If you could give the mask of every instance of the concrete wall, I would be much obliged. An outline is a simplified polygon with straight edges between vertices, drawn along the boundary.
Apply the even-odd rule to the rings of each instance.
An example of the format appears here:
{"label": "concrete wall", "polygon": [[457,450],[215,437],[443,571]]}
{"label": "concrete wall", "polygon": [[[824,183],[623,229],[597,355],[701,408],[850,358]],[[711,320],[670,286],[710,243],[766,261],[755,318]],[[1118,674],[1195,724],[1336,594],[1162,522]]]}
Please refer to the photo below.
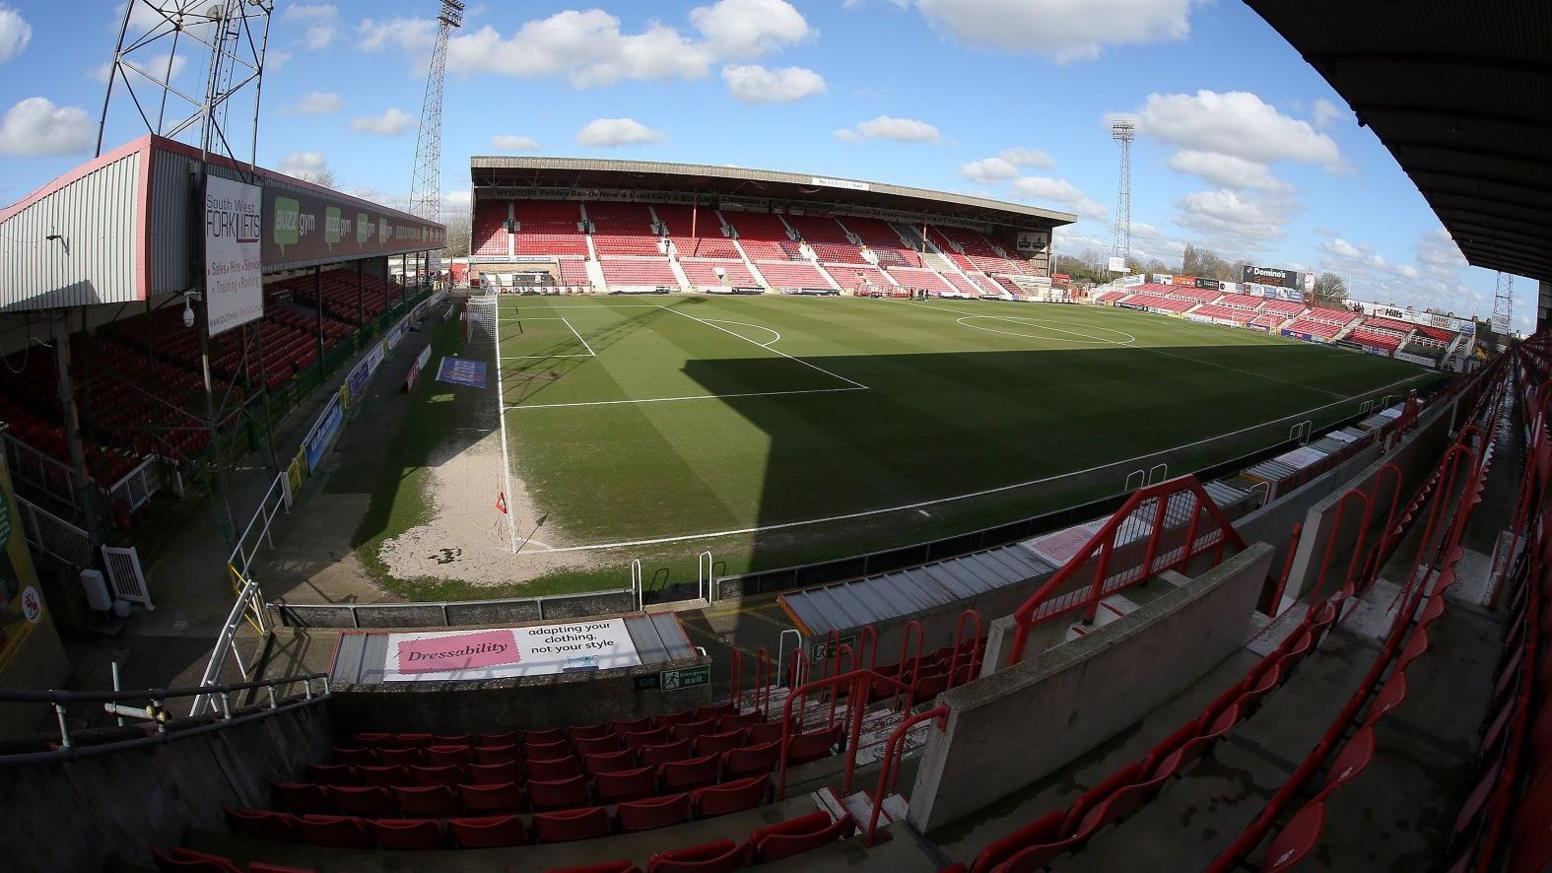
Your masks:
{"label": "concrete wall", "polygon": [[331,731],[329,704],[308,706],[219,731],[186,737],[147,749],[113,753],[66,763],[0,768],[0,839],[7,871],[93,871],[133,864],[144,870],[152,867],[146,844],[178,845],[184,826],[223,828],[221,806],[269,806],[269,781],[299,776],[306,762],[326,759]]}
{"label": "concrete wall", "polygon": [[[1356,470],[1348,470],[1346,464],[1336,472],[1349,474],[1340,478],[1333,476],[1324,496],[1308,505],[1303,518],[1303,528],[1290,571],[1285,597],[1306,597],[1317,583],[1326,546],[1335,535],[1330,566],[1326,573],[1325,593],[1337,590],[1345,576],[1361,526],[1362,504],[1356,500],[1350,500],[1338,530],[1336,514],[1341,497],[1356,487],[1373,494],[1379,472],[1386,464],[1395,463],[1403,474],[1397,513],[1404,511],[1408,500],[1423,483],[1440,456],[1450,443],[1455,404],[1451,403],[1425,414],[1418,429],[1412,432],[1392,451],[1382,456],[1360,453],[1359,457],[1369,457],[1369,463]],[[1364,553],[1370,552],[1378,542],[1389,510],[1393,476],[1387,473],[1378,493],[1365,536]],[[1285,528],[1279,540],[1286,545],[1289,533]],[[1277,572],[1281,572],[1281,564],[1275,564]]]}
{"label": "concrete wall", "polygon": [[516,729],[539,729],[568,724],[588,724],[673,712],[711,704],[713,695],[710,685],[661,692],[655,685],[660,671],[711,663],[704,659],[690,659],[594,673],[584,672],[484,681],[477,684],[454,682],[394,682],[366,685],[333,685],[333,708],[342,735],[359,730],[454,733],[499,732]]}
{"label": "concrete wall", "polygon": [[985,678],[945,693],[940,700],[951,709],[946,732],[932,732],[911,795],[910,821],[924,832],[949,824],[1041,778],[1126,729],[1240,648],[1272,558],[1271,547],[1258,543],[1195,578],[1189,585],[1162,595],[1125,618]]}

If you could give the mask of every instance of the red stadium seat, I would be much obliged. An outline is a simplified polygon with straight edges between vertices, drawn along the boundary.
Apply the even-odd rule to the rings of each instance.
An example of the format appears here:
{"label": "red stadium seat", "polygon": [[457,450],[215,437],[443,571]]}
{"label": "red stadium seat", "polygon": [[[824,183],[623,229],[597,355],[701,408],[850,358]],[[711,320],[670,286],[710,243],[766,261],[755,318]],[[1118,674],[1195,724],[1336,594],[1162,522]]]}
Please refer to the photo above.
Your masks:
{"label": "red stadium seat", "polygon": [[722,755],[722,764],[725,777],[732,778],[770,772],[779,763],[780,749],[780,741],[776,740],[757,745],[750,745],[730,750]]}
{"label": "red stadium seat", "polygon": [[306,815],[301,818],[299,832],[305,842],[314,845],[344,848],[370,848],[373,843],[372,834],[360,818],[349,816],[325,815]]}
{"label": "red stadium seat", "polygon": [[336,811],[340,814],[367,817],[391,816],[396,814],[397,808],[388,789],[375,786],[338,786],[330,788],[330,794]]}
{"label": "red stadium seat", "polygon": [[1009,859],[1026,847],[1048,843],[1056,839],[1066,818],[1066,810],[1058,810],[1043,817],[986,846],[972,863],[970,870],[974,873],[986,873]]}
{"label": "red stadium seat", "polygon": [[395,735],[394,740],[400,747],[423,748],[437,742],[434,734],[427,732],[417,732],[413,733],[399,733]]}
{"label": "red stadium seat", "polygon": [[1315,799],[1320,800],[1341,786],[1357,778],[1367,767],[1373,758],[1375,747],[1374,728],[1367,725],[1352,736],[1333,760],[1330,766],[1326,781]]}
{"label": "red stadium seat", "polygon": [[704,719],[677,723],[670,727],[670,737],[674,740],[699,737],[714,732],[716,728],[716,719],[709,717]]}
{"label": "red stadium seat", "polygon": [[515,814],[501,816],[469,817],[451,819],[448,823],[449,831],[456,845],[463,848],[494,848],[529,844],[528,834],[521,818]]}
{"label": "red stadium seat", "polygon": [[284,810],[296,814],[323,813],[332,811],[334,807],[327,787],[306,783],[272,782],[272,797],[275,805]]}
{"label": "red stadium seat", "polygon": [[583,759],[584,768],[588,775],[596,776],[601,773],[618,772],[634,768],[636,764],[636,752],[628,749],[615,752],[602,753],[586,755]]}
{"label": "red stadium seat", "polygon": [[528,730],[522,732],[524,745],[529,745],[547,743],[552,743],[565,740],[565,730],[557,728],[538,730]]}
{"label": "red stadium seat", "polygon": [[729,873],[743,868],[745,859],[745,848],[729,838],[713,842],[654,854],[650,857],[647,873]]}
{"label": "red stadium seat", "polygon": [[263,863],[259,862],[249,862],[246,873],[319,873],[312,868],[304,868]]}
{"label": "red stadium seat", "polygon": [[749,728],[760,721],[760,715],[756,710],[743,714],[730,714],[721,716],[718,720],[717,731],[722,732]]}
{"label": "red stadium seat", "polygon": [[544,873],[641,873],[640,869],[630,860],[619,860],[585,865],[563,867],[559,868],[550,868]]}
{"label": "red stadium seat", "polygon": [[578,740],[594,739],[617,734],[612,723],[606,722],[590,725],[574,726],[568,729],[569,737],[574,743]]}
{"label": "red stadium seat", "polygon": [[719,760],[717,756],[705,756],[701,757],[669,762],[659,766],[659,775],[662,791],[680,791],[708,785],[716,782],[718,778]]}
{"label": "red stadium seat", "polygon": [[1405,672],[1397,672],[1392,675],[1381,688],[1371,703],[1364,724],[1369,726],[1374,724],[1385,715],[1401,705],[1407,697],[1407,681]]}
{"label": "red stadium seat", "polygon": [[441,821],[430,819],[400,819],[382,818],[372,822],[375,839],[379,848],[388,849],[436,849],[446,847],[448,843],[447,834]]}
{"label": "red stadium seat", "polygon": [[689,794],[682,793],[650,799],[622,802],[617,806],[615,816],[620,832],[638,831],[681,824],[689,820],[691,812],[691,800]]}
{"label": "red stadium seat", "polygon": [[388,744],[393,735],[386,732],[357,732],[353,735],[353,739],[358,746],[368,747],[376,745],[383,745]]}
{"label": "red stadium seat", "polygon": [[1238,699],[1238,703],[1242,711],[1244,718],[1249,718],[1258,709],[1262,699],[1279,685],[1281,681],[1281,664],[1274,664],[1270,667],[1255,677],[1251,685]]}
{"label": "red stadium seat", "polygon": [[718,719],[724,716],[736,714],[738,709],[731,701],[722,703],[699,707],[695,711],[695,719]]}
{"label": "red stadium seat", "polygon": [[[778,721],[773,722],[758,722],[748,728],[747,744],[756,745],[780,741],[783,733],[783,724]],[[887,696],[892,690],[884,695]]]}
{"label": "red stadium seat", "polygon": [[636,719],[618,720],[611,722],[614,732],[623,737],[627,734],[647,731],[653,728],[653,721],[649,716]]}
{"label": "red stadium seat", "polygon": [[500,814],[516,813],[521,810],[523,802],[521,788],[515,782],[479,785],[459,785],[459,795],[465,812],[472,816],[486,816]]}
{"label": "red stadium seat", "polygon": [[374,748],[362,747],[336,747],[331,748],[331,754],[337,762],[345,764],[372,764],[378,762],[378,750]]}
{"label": "red stadium seat", "polygon": [[673,739],[670,735],[670,730],[665,726],[646,730],[627,732],[621,734],[626,746],[626,748],[634,750],[647,745],[658,745],[668,743]]}
{"label": "red stadium seat", "polygon": [[618,751],[622,745],[620,739],[616,734],[611,733],[601,737],[591,738],[573,738],[572,743],[575,753],[583,757],[594,754],[612,753]]}
{"label": "red stadium seat", "polygon": [[437,745],[464,746],[468,746],[472,744],[473,740],[473,735],[469,734],[457,734],[455,735],[437,734]]}
{"label": "red stadium seat", "polygon": [[432,745],[425,750],[425,760],[428,765],[436,766],[443,765],[455,765],[462,766],[472,762],[472,755],[469,745]]}
{"label": "red stadium seat", "polygon": [[831,753],[831,748],[841,741],[843,734],[843,726],[838,724],[833,727],[823,730],[797,734],[789,738],[787,756],[788,765],[796,765],[828,757]]}
{"label": "red stadium seat", "polygon": [[572,757],[572,751],[568,741],[561,739],[551,741],[535,742],[531,741],[524,745],[523,757],[528,760],[554,760]]}
{"label": "red stadium seat", "polygon": [[761,806],[769,795],[770,779],[768,773],[762,775],[697,789],[692,794],[692,800],[697,817],[708,817],[730,813]]}
{"label": "red stadium seat", "polygon": [[580,764],[574,756],[559,759],[544,761],[531,760],[527,762],[527,774],[529,778],[550,781],[564,779],[580,775],[582,771]]}
{"label": "red stadium seat", "polygon": [[643,746],[639,750],[639,757],[642,764],[647,765],[657,765],[668,762],[682,760],[691,756],[692,739],[686,739],[675,742],[658,745]]}
{"label": "red stadium seat", "polygon": [[698,718],[694,710],[687,709],[679,712],[662,714],[657,715],[652,719],[657,727],[671,727],[677,724],[694,721]]}
{"label": "red stadium seat", "polygon": [[472,758],[474,763],[484,765],[513,762],[519,761],[519,754],[516,746],[510,743],[499,745],[480,745],[472,748]]}
{"label": "red stadium seat", "polygon": [[577,775],[566,779],[556,780],[537,780],[531,779],[527,782],[526,791],[532,809],[536,811],[574,808],[589,805],[588,784],[584,777]]}
{"label": "red stadium seat", "polygon": [[536,813],[532,818],[532,829],[534,837],[541,843],[565,842],[607,836],[610,832],[609,816],[602,807],[589,807],[564,811]]}
{"label": "red stadium seat", "polygon": [[849,812],[833,822],[828,812],[816,812],[758,829],[749,836],[747,843],[754,863],[763,863],[781,860],[806,852],[847,836],[856,829]]}
{"label": "red stadium seat", "polygon": [[150,851],[158,869],[167,873],[244,873],[241,869],[226,858],[218,856],[175,847],[164,851],[151,846]]}
{"label": "red stadium seat", "polygon": [[1262,873],[1281,873],[1294,867],[1316,847],[1322,832],[1325,818],[1325,804],[1316,800],[1302,808],[1272,840],[1266,851],[1261,868]]}
{"label": "red stadium seat", "polygon": [[453,790],[445,785],[434,786],[395,786],[392,791],[397,803],[399,814],[407,818],[455,816],[459,811],[457,800]]}
{"label": "red stadium seat", "polygon": [[704,755],[717,754],[742,746],[745,731],[741,729],[733,729],[726,731],[700,735],[694,739],[696,755]]}
{"label": "red stadium seat", "polygon": [[1200,720],[1194,719],[1179,727],[1173,734],[1161,741],[1143,758],[1140,769],[1141,773],[1148,774],[1154,773],[1159,763],[1186,742],[1200,734]]}
{"label": "red stadium seat", "polygon": [[400,765],[384,765],[380,766],[359,766],[355,768],[358,778],[358,784],[372,785],[387,787],[412,784],[407,767]]}
{"label": "red stadium seat", "polygon": [[656,783],[657,767],[647,766],[634,769],[599,773],[594,779],[594,788],[599,804],[611,804],[648,797],[656,793]]}
{"label": "red stadium seat", "polygon": [[505,733],[487,734],[478,734],[476,746],[498,746],[515,745],[521,741],[520,733],[516,731],[503,732]]}
{"label": "red stadium seat", "polygon": [[423,750],[415,747],[390,747],[376,749],[376,755],[377,763],[387,765],[412,766],[423,762]]}
{"label": "red stadium seat", "polygon": [[523,781],[523,769],[516,761],[502,763],[488,764],[473,764],[465,768],[469,784],[497,784]]}
{"label": "red stadium seat", "polygon": [[1069,806],[1066,819],[1063,824],[1063,831],[1070,832],[1075,830],[1089,811],[1111,797],[1118,791],[1138,781],[1140,766],[1139,762],[1133,762],[1108,776],[1100,782],[1086,790]]}
{"label": "red stadium seat", "polygon": [[411,766],[409,769],[414,783],[420,785],[439,785],[454,786],[463,780],[463,767],[449,764],[434,766]]}
{"label": "red stadium seat", "polygon": [[298,840],[298,819],[289,813],[243,808],[236,809],[223,807],[224,817],[229,829],[234,832],[258,838],[284,842],[293,842]]}

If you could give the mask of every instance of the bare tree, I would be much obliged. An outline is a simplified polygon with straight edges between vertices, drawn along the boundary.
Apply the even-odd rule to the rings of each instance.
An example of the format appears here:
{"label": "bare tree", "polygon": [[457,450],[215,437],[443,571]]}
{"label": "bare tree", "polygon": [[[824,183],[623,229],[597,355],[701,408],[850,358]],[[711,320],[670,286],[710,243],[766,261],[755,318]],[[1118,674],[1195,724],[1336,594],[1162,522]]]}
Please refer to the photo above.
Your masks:
{"label": "bare tree", "polygon": [[1348,289],[1344,279],[1339,275],[1332,272],[1323,272],[1315,279],[1312,296],[1312,302],[1318,305],[1334,308],[1340,308],[1344,306],[1348,296]]}

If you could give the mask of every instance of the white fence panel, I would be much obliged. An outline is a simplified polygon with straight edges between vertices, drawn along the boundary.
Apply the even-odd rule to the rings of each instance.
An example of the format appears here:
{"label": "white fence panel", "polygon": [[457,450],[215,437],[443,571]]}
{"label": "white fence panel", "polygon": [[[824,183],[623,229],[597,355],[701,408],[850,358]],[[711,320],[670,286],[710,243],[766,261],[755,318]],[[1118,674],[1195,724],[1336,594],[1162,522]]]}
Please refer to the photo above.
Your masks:
{"label": "white fence panel", "polygon": [[138,560],[138,555],[134,547],[124,548],[103,546],[101,550],[108,573],[109,586],[115,598],[144,605],[147,610],[154,609],[144,575]]}
{"label": "white fence panel", "polygon": [[77,568],[87,568],[93,565],[90,537],[87,532],[69,522],[37,506],[18,495],[16,498],[25,539],[36,549]]}

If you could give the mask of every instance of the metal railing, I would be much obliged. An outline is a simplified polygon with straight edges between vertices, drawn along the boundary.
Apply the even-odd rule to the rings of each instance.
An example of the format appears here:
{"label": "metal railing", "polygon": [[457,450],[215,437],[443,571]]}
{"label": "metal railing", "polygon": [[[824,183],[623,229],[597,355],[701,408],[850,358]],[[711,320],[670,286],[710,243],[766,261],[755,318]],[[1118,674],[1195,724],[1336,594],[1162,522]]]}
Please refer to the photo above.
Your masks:
{"label": "metal railing", "polygon": [[[257,681],[216,685],[198,688],[156,688],[133,691],[78,692],[51,690],[0,689],[0,703],[50,705],[55,712],[59,735],[57,747],[46,751],[0,754],[0,767],[72,760],[141,748],[224,729],[316,703],[330,696],[329,679],[325,673],[308,673]],[[68,706],[98,704],[107,712],[116,716],[140,719],[155,728],[147,735],[86,745],[78,744],[69,727]],[[203,725],[177,726],[167,705],[169,701],[188,697],[211,698],[220,702],[218,720]],[[232,695],[243,691],[266,691],[267,704],[245,713],[233,708]],[[300,696],[286,701],[278,690],[299,684],[303,687]]]}
{"label": "metal railing", "polygon": [[[243,678],[248,680],[251,672],[236,647],[237,632],[244,620],[248,620],[259,634],[267,633],[267,627],[263,600],[256,582],[245,578],[230,564],[228,568],[235,585],[239,585],[233,605],[212,648],[211,654],[199,683],[201,688],[217,688],[229,654],[235,658]],[[190,712],[190,716],[201,716],[212,706],[212,694],[203,694],[195,697]]]}
{"label": "metal railing", "polygon": [[163,477],[158,467],[159,459],[156,455],[146,455],[140,464],[114,484],[109,490],[110,504],[122,498],[131,512],[137,510],[163,487]]}
{"label": "metal railing", "polygon": [[75,472],[71,467],[36,449],[8,433],[0,434],[0,444],[3,444],[8,468],[15,478],[35,488],[74,510],[79,511],[75,490],[76,479]]}
{"label": "metal railing", "polygon": [[[514,621],[545,621],[641,611],[639,591],[633,587],[574,593],[482,600],[379,603],[291,603],[277,600],[271,604],[284,627],[346,627],[354,629],[386,627],[446,627]],[[603,608],[569,608],[576,604],[600,600]],[[379,621],[373,615],[393,615],[393,621]]]}
{"label": "metal railing", "polygon": [[85,568],[94,566],[93,551],[89,534],[72,523],[53,514],[20,496],[16,495],[24,538],[31,545],[54,558],[75,567]]}
{"label": "metal railing", "polygon": [[285,485],[287,471],[282,470],[275,478],[239,537],[226,563],[245,576],[250,575],[252,562],[262,545],[275,546],[270,531],[273,520],[283,511],[289,512],[290,504]]}

